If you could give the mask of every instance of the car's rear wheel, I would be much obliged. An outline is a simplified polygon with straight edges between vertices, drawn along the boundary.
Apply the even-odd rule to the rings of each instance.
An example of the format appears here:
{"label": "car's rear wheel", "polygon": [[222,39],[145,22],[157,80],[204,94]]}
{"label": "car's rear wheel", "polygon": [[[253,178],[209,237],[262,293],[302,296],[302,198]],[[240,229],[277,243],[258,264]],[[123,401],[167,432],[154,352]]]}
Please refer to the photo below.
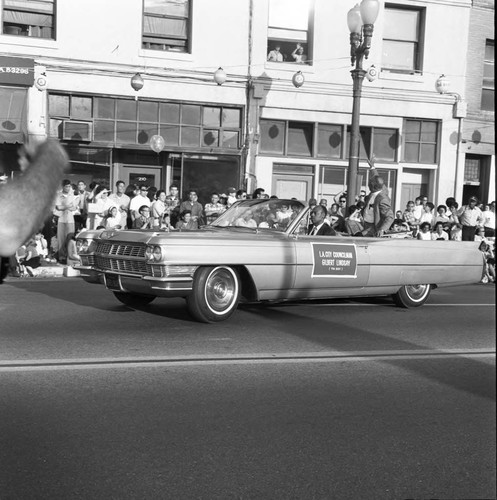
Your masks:
{"label": "car's rear wheel", "polygon": [[187,298],[187,304],[190,314],[199,321],[209,323],[222,321],[230,317],[236,309],[240,298],[240,279],[235,269],[225,266],[219,266],[215,267],[204,267],[197,269],[193,281],[193,289],[191,294]]}
{"label": "car's rear wheel", "polygon": [[146,305],[152,302],[155,298],[155,296],[135,294],[134,293],[118,292],[113,292],[115,296],[119,301],[128,306],[133,307],[141,307]]}
{"label": "car's rear wheel", "polygon": [[428,300],[431,290],[431,285],[427,284],[423,284],[419,285],[405,285],[400,288],[399,291],[392,296],[394,301],[398,306],[406,308],[418,307],[424,304]]}

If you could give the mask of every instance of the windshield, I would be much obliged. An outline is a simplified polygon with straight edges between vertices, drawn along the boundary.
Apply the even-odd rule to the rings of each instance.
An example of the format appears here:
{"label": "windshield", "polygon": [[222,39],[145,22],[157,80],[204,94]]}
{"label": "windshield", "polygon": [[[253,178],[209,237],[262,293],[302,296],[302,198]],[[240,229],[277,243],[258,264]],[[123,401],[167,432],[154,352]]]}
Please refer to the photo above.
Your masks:
{"label": "windshield", "polygon": [[306,208],[302,203],[296,200],[278,199],[267,199],[259,200],[249,200],[238,202],[231,207],[210,225],[216,227],[243,227],[257,229],[264,229],[284,232],[287,228]]}

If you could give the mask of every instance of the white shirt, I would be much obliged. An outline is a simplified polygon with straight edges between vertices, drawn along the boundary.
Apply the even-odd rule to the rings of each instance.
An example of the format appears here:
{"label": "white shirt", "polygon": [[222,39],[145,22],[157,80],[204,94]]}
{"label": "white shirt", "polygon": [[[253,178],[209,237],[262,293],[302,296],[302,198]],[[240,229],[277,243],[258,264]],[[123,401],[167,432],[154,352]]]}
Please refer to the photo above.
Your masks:
{"label": "white shirt", "polygon": [[151,206],[151,202],[148,196],[143,196],[139,194],[137,195],[131,199],[130,205],[129,207],[130,211],[134,211],[138,213],[139,208],[144,205],[148,206],[149,207]]}
{"label": "white shirt", "polygon": [[486,211],[484,211],[482,215],[483,215],[484,220],[483,221],[483,225],[488,228],[495,229],[495,213],[490,210]]}
{"label": "white shirt", "polygon": [[370,197],[369,197],[367,205],[364,210],[363,217],[364,221],[369,223],[374,224],[374,203],[375,199],[380,192],[381,191],[376,191],[378,192],[371,193]]}

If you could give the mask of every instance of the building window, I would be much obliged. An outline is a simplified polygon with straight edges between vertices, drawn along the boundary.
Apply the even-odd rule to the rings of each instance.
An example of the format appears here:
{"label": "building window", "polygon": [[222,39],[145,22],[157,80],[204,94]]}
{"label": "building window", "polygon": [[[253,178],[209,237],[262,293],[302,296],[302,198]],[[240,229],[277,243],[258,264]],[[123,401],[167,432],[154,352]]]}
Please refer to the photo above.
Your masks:
{"label": "building window", "polygon": [[260,147],[262,152],[274,154],[283,155],[284,151],[286,127],[286,122],[282,121],[268,120],[261,120],[260,128],[261,132],[261,143]]}
{"label": "building window", "polygon": [[[398,141],[398,130],[385,128],[371,127],[360,127],[360,143],[359,158],[367,161],[372,151],[377,160],[391,162],[397,161]],[[347,128],[347,143],[350,144],[350,125]],[[349,149],[347,146],[346,157],[349,158]]]}
{"label": "building window", "polygon": [[[328,200],[328,206],[335,202],[335,197],[345,192],[347,188],[347,167],[323,165],[320,168],[318,192],[318,197],[323,198]],[[395,189],[397,178],[397,174],[396,170],[390,169],[377,169],[378,174],[382,176],[386,185],[390,196],[392,200],[392,205],[394,205],[395,193]],[[358,168],[358,179],[361,185],[361,190],[369,192],[368,186],[370,170],[369,168]]]}
{"label": "building window", "polygon": [[287,151],[288,155],[312,157],[313,155],[313,123],[301,122],[289,122],[288,127],[288,146]]}
{"label": "building window", "polygon": [[397,72],[414,73],[422,71],[422,46],[423,10],[419,9],[412,9],[390,4],[385,4],[385,15],[383,39],[382,69],[393,72]]}
{"label": "building window", "polygon": [[480,185],[480,162],[479,158],[466,157],[465,161],[464,176],[464,184]]}
{"label": "building window", "polygon": [[55,39],[55,25],[54,21],[55,13],[55,0],[4,0],[3,4],[2,29],[3,34],[33,37],[51,39]]}
{"label": "building window", "polygon": [[482,90],[481,109],[483,110],[490,111],[494,111],[494,87],[495,83],[494,70],[494,40],[486,40],[483,74]]}
{"label": "building window", "polygon": [[312,6],[313,0],[293,0],[290,7],[287,0],[270,0],[269,6],[268,29],[267,56],[268,61],[312,64],[310,36],[311,30]]}
{"label": "building window", "polygon": [[[350,139],[350,126],[347,127],[347,142],[345,143],[344,135],[345,125],[308,122],[300,122],[262,119],[260,123],[260,132],[261,136],[260,149],[261,153],[290,156],[301,156],[323,158],[348,159],[348,146]],[[378,160],[386,162],[397,162],[398,140],[399,134],[397,129],[370,127],[360,127],[360,158],[366,161],[372,151]],[[315,129],[317,137],[316,145],[314,145]]]}
{"label": "building window", "polygon": [[337,158],[342,158],[343,130],[343,125],[324,124],[320,123],[318,125],[318,138],[317,153],[318,157]]}
{"label": "building window", "polygon": [[190,52],[191,26],[191,0],[161,0],[160,2],[156,0],[144,0],[143,29],[142,47],[146,49],[180,52]]}
{"label": "building window", "polygon": [[[108,142],[112,143],[148,145],[153,135],[159,134],[164,138],[166,146],[178,147],[238,149],[240,145],[242,114],[241,108],[216,107],[182,103],[150,101],[104,97],[92,97],[72,95],[49,94],[49,108],[51,135],[65,140],[81,140],[84,136],[86,141]],[[87,136],[82,133],[83,128],[88,130]]]}
{"label": "building window", "polygon": [[404,162],[416,163],[433,164],[437,162],[438,142],[438,122],[425,120],[413,120],[407,119],[405,123]]}

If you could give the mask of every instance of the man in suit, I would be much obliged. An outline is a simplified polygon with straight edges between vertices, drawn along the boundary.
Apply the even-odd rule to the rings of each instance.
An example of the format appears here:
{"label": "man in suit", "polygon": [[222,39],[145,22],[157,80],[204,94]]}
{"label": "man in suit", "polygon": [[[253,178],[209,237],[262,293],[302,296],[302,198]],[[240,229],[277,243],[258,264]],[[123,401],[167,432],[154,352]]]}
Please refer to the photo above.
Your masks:
{"label": "man in suit", "polygon": [[382,177],[380,177],[374,166],[374,154],[368,161],[371,168],[370,172],[369,185],[370,192],[365,201],[365,206],[362,213],[364,221],[365,229],[361,232],[365,236],[372,236],[381,237],[383,233],[389,229],[394,219],[394,215],[391,206],[391,201],[389,197],[387,188]]}
{"label": "man in suit", "polygon": [[310,214],[311,221],[312,223],[309,227],[307,234],[312,235],[320,236],[321,235],[336,235],[336,233],[329,225],[326,220],[326,208],[321,205],[316,205],[312,210]]}

